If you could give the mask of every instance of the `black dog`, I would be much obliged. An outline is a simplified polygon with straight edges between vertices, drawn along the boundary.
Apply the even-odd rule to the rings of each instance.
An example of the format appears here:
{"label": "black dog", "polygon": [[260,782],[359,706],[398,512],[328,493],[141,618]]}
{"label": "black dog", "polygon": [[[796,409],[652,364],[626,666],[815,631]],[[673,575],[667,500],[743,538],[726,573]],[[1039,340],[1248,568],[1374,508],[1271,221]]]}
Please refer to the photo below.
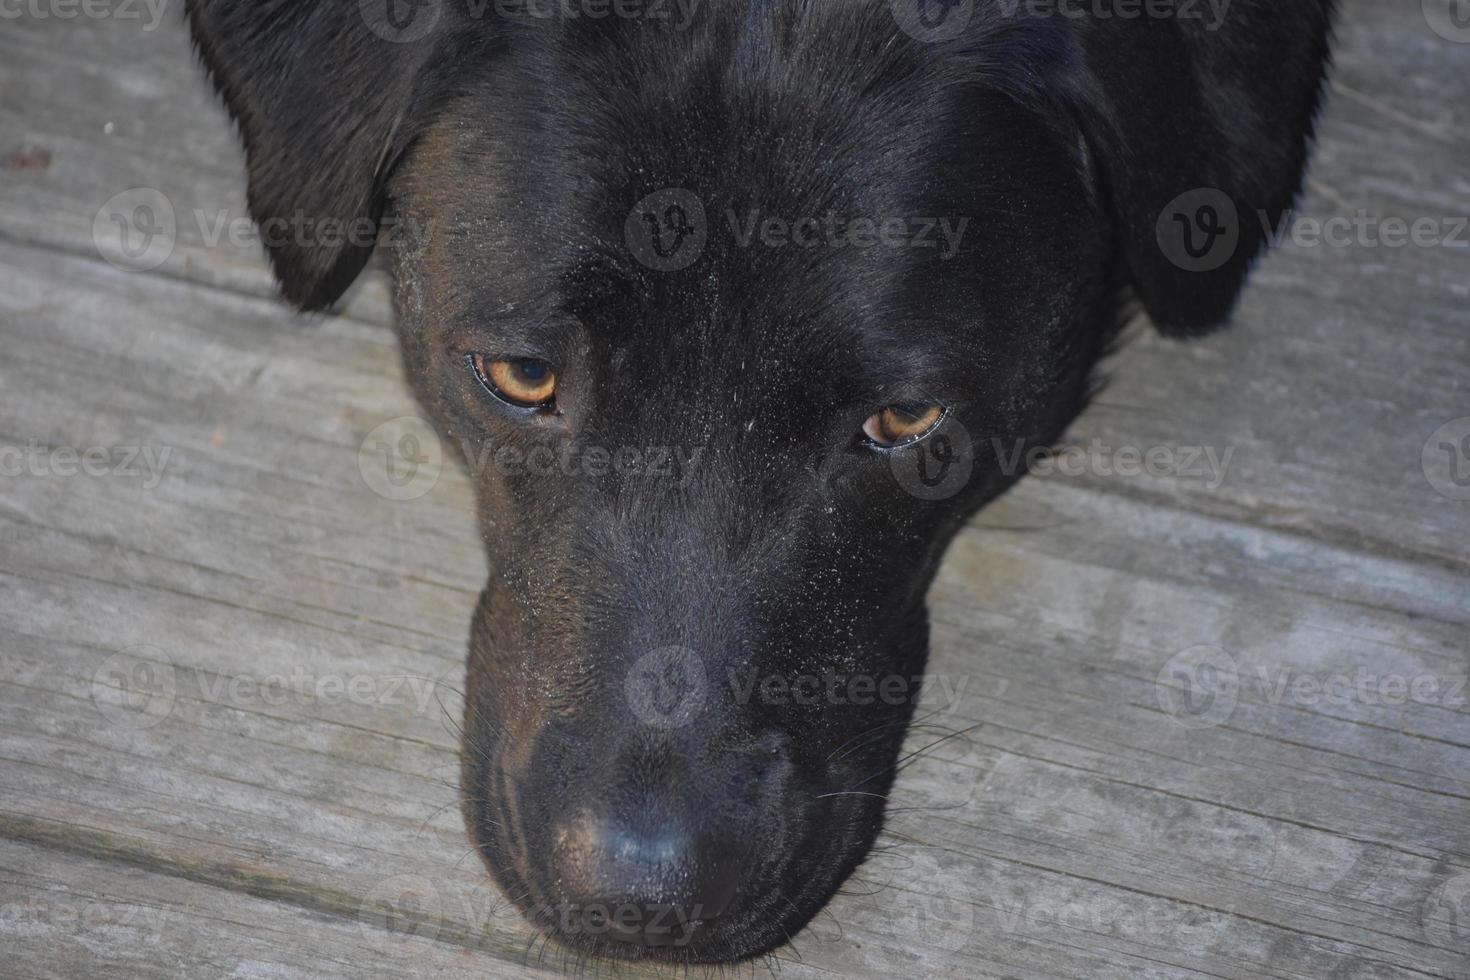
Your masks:
{"label": "black dog", "polygon": [[729,962],[771,950],[798,931],[863,859],[878,832],[915,692],[875,696],[889,680],[921,674],[927,651],[926,588],[956,528],[1020,475],[995,449],[1051,444],[1088,399],[1095,365],[1133,297],[1167,334],[1196,335],[1226,320],[1249,265],[1298,188],[1326,64],[1331,0],[1087,4],[1028,0],[703,0],[189,0],[188,15],[201,54],[244,134],[253,214],[296,229],[269,251],[286,296],[308,310],[336,301],[382,239],[395,270],[403,355],[420,403],[453,444],[469,448],[490,572],[470,637],[462,784],[470,833],[496,879],[533,919],[585,952]]}

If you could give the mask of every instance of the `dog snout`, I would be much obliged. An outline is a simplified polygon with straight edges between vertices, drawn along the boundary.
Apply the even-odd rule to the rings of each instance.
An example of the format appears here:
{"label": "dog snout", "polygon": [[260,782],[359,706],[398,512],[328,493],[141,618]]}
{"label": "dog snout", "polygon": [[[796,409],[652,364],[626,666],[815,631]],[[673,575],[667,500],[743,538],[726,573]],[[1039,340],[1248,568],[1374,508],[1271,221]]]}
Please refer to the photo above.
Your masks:
{"label": "dog snout", "polygon": [[559,823],[553,832],[552,862],[562,905],[556,926],[563,931],[644,946],[678,946],[693,941],[701,930],[731,907],[754,843],[737,831],[696,826],[693,820],[648,805],[635,816],[621,818],[585,813]]}

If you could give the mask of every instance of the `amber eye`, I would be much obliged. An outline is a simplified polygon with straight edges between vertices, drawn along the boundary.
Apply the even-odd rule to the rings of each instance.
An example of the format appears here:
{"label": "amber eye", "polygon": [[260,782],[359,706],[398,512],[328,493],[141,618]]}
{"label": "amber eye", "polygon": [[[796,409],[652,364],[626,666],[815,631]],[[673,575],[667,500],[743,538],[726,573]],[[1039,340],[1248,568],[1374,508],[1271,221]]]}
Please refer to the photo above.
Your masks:
{"label": "amber eye", "polygon": [[936,428],[944,415],[944,406],[929,404],[901,403],[885,407],[868,418],[863,427],[863,433],[872,444],[882,448],[891,448],[914,442],[924,437]]}
{"label": "amber eye", "polygon": [[527,358],[492,360],[479,354],[470,356],[471,365],[479,380],[495,395],[512,406],[526,408],[547,408],[554,404],[556,387],[556,375],[544,361]]}

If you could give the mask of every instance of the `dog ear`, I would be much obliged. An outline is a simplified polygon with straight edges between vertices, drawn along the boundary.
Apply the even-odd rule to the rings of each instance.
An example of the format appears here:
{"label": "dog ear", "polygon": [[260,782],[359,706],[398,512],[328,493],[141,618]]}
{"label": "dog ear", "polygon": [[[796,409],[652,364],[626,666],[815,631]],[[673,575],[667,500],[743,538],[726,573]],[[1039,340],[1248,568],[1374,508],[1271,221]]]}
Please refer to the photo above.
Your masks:
{"label": "dog ear", "polygon": [[423,0],[186,0],[187,19],[200,55],[241,132],[247,156],[249,210],[262,230],[270,260],[286,298],[305,310],[321,309],[336,301],[358,275],[373,249],[384,204],[384,187],[395,163],[445,98],[455,73],[448,67],[465,62],[448,48],[473,43],[483,32],[455,30],[453,4]]}
{"label": "dog ear", "polygon": [[1332,0],[1232,0],[1223,4],[1201,2],[1195,5],[1169,4],[1167,17],[1150,15],[1147,3],[1133,20],[1082,18],[1072,21],[1078,56],[1069,74],[1067,99],[1081,124],[1101,188],[1116,223],[1135,291],[1158,328],[1170,335],[1197,335],[1225,322],[1250,267],[1292,204],[1300,184],[1327,66]]}

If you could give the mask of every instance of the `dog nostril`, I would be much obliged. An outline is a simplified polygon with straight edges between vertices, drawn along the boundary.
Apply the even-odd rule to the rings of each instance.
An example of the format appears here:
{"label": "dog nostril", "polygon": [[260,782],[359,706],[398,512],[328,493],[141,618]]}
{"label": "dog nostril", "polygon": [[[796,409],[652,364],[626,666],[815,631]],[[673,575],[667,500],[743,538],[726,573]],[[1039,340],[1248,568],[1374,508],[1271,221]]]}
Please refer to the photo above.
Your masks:
{"label": "dog nostril", "polygon": [[558,923],[562,931],[646,946],[680,946],[692,941],[706,924],[729,909],[740,882],[745,848],[726,836],[691,831],[668,819],[657,829],[644,829],[610,821],[583,818],[564,825],[555,834],[553,852],[567,912]]}

